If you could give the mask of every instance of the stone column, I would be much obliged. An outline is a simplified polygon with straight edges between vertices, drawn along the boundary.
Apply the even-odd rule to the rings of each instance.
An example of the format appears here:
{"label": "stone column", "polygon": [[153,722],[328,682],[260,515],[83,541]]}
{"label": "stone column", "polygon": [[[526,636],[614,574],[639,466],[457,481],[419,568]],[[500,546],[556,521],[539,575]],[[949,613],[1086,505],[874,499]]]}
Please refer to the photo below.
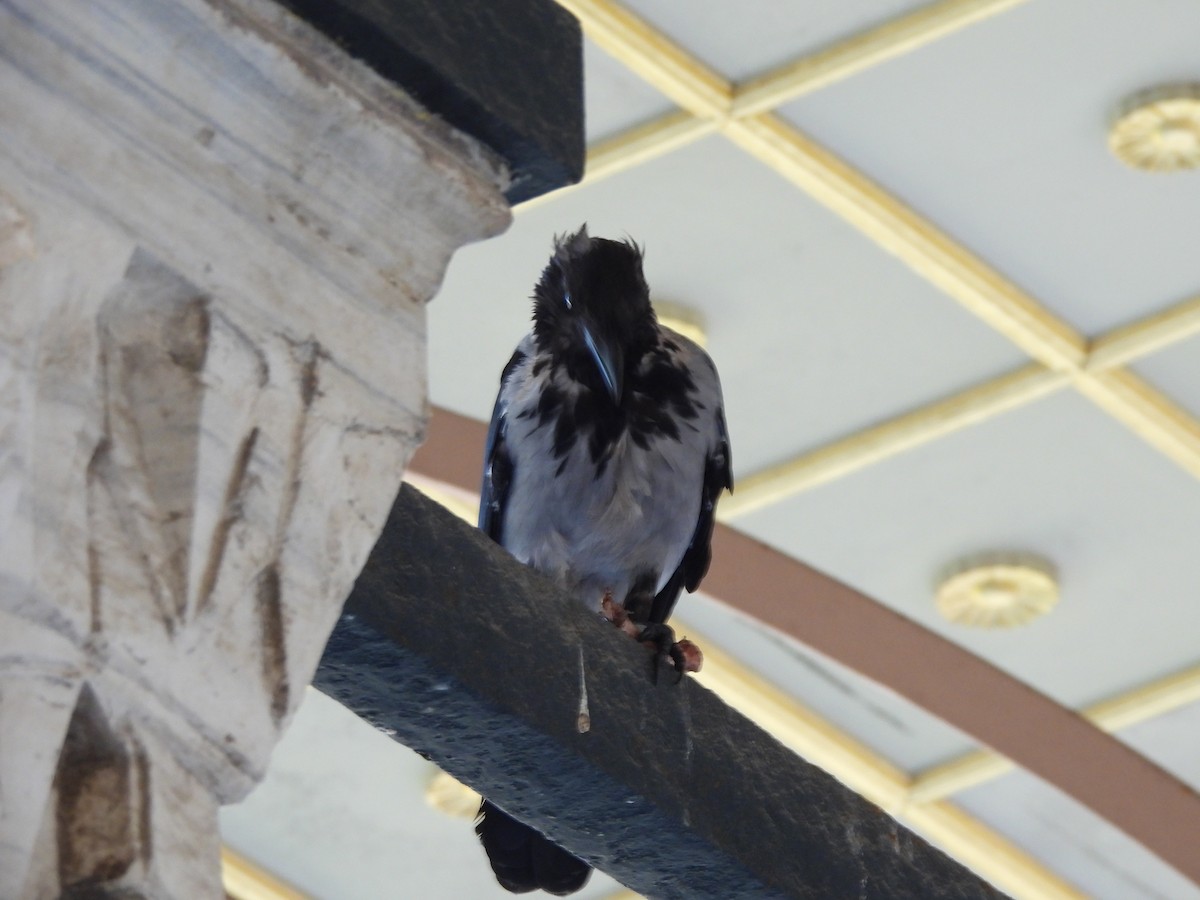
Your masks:
{"label": "stone column", "polygon": [[0,748],[0,897],[220,897],[216,808],[243,797],[263,774],[272,747],[302,697],[341,606],[382,525],[426,420],[424,311],[455,248],[506,228],[508,168],[489,148],[431,116],[405,93],[281,7],[266,0],[3,0],[0,4]]}

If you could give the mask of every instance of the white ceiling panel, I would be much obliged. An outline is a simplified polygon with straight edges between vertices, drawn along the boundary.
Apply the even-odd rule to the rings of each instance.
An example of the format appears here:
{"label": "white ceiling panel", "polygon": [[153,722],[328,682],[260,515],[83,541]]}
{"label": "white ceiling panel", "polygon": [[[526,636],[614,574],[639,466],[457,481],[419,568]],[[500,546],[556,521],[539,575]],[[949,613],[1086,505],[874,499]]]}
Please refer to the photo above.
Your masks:
{"label": "white ceiling panel", "polygon": [[[1125,729],[1118,735],[1123,741],[1200,792],[1200,702],[1193,702],[1182,707]],[[1200,665],[1200,647],[1193,664]]]}
{"label": "white ceiling panel", "polygon": [[1189,411],[1192,415],[1200,417],[1200,336],[1184,341],[1134,363],[1131,368],[1176,403]]}
{"label": "white ceiling panel", "polygon": [[878,24],[895,16],[923,5],[922,0],[812,0],[800,4],[786,0],[748,0],[735,4],[719,0],[693,0],[684,4],[674,0],[634,0],[626,5],[730,81],[742,81]]}
{"label": "white ceiling panel", "polygon": [[634,126],[674,111],[676,107],[660,93],[596,46],[592,41],[585,39],[584,46],[586,138],[590,145]]}
{"label": "white ceiling panel", "polygon": [[1090,337],[1132,318],[1149,315],[1200,288],[1200,259],[1195,238],[1200,231],[1200,173],[1165,176],[1134,172],[1107,151],[1107,127],[1115,107],[1133,92],[1165,82],[1200,79],[1196,42],[1200,29],[1200,5],[1188,0],[1141,1],[1034,0],[784,107],[787,119],[865,172],[1029,292],[1050,309]]}
{"label": "white ceiling panel", "polygon": [[[379,900],[383,898],[420,898],[424,900],[501,900],[512,896],[497,885],[469,819],[452,818],[431,808],[424,799],[424,789],[437,770],[431,763],[369,726],[335,701],[310,688],[291,725],[274,751],[267,777],[242,804],[221,808],[221,836],[233,849],[316,900]],[[601,873],[594,873],[586,888],[576,895],[581,900],[610,897],[621,885]]]}
{"label": "white ceiling panel", "polygon": [[489,416],[500,370],[529,323],[531,290],[551,250],[551,237],[588,221],[592,235],[620,237],[627,233],[646,246],[646,270],[653,297],[696,308],[708,323],[711,352],[722,375],[736,472],[747,472],[1014,368],[1026,360],[1020,352],[855,231],[719,138],[710,138],[641,167],[564,195],[560,200],[521,213],[506,236],[459,251],[430,310],[430,373],[432,402],[481,419]]}
{"label": "white ceiling panel", "polygon": [[1094,900],[1200,900],[1200,889],[1125,835],[1059,791],[1019,770],[995,781],[969,790],[954,800],[1031,855],[1050,864],[1060,875]]}
{"label": "white ceiling panel", "polygon": [[[1200,484],[1077,395],[1066,392],[976,426],[736,521],[735,525],[876,598],[1072,707],[1079,708],[1194,662],[1200,628],[1200,567],[1196,563],[1200,520]],[[1062,595],[1059,605],[1045,617],[1017,630],[983,630],[947,623],[934,608],[933,589],[939,570],[963,557],[992,550],[1038,553],[1058,566]]]}

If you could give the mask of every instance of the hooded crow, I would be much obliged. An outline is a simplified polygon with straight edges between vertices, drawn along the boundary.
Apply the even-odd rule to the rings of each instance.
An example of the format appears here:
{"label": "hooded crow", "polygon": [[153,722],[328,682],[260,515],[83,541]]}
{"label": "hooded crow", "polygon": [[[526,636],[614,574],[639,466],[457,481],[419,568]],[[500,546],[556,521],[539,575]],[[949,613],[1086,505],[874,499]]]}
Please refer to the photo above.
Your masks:
{"label": "hooded crow", "polygon": [[[586,225],[573,234],[555,239],[555,250],[534,291],[533,326],[504,369],[486,443],[479,527],[517,558],[552,578],[581,602],[656,649],[653,673],[673,663],[677,676],[700,667],[700,651],[688,641],[676,642],[666,622],[682,589],[694,592],[708,569],[716,501],[723,490],[732,488],[731,461],[718,374],[709,356],[692,341],[657,323],[643,274],[642,251],[634,242],[589,237]],[[476,827],[499,883],[514,894],[540,889],[562,897],[583,887],[592,871],[588,865],[484,799]]]}

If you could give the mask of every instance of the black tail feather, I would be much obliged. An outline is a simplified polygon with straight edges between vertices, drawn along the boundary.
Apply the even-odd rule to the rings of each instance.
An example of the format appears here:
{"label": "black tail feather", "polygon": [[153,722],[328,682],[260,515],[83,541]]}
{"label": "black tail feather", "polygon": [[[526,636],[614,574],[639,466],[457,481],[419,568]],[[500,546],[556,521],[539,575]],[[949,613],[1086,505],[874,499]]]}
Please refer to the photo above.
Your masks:
{"label": "black tail feather", "polygon": [[518,821],[485,799],[481,805],[475,828],[481,840],[499,884],[511,893],[525,893],[539,889],[556,896],[566,896],[579,890],[586,884],[592,870],[589,865],[552,842],[530,827]]}

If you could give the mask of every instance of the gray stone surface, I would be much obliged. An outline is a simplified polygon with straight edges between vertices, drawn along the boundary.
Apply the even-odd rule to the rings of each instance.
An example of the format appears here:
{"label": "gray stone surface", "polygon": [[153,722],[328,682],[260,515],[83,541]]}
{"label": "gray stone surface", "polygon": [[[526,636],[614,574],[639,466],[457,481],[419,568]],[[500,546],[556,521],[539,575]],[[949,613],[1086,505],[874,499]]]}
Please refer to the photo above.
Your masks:
{"label": "gray stone surface", "polygon": [[[406,485],[350,598],[318,669],[316,686],[627,885],[651,898],[809,897],[916,898],[997,897],[999,893],[820,770],[806,763],[696,683],[665,678],[652,685],[649,652],[563,596],[480,534]],[[584,708],[589,728],[579,729]]]}

